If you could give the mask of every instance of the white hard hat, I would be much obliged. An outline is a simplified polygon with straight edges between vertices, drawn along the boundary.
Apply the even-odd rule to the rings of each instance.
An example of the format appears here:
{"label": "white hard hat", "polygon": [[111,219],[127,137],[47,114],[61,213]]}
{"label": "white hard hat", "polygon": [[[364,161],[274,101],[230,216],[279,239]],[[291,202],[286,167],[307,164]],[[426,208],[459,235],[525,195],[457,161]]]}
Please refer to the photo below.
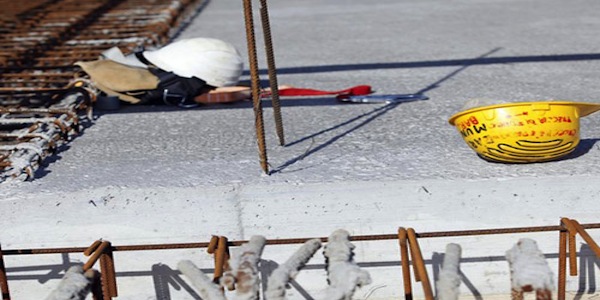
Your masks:
{"label": "white hard hat", "polygon": [[203,80],[208,84],[215,87],[231,86],[237,84],[243,70],[243,61],[241,56],[234,46],[221,40],[209,38],[191,38],[177,41],[157,50],[143,52],[143,57],[159,68],[174,73],[179,76],[191,78],[196,77]]}

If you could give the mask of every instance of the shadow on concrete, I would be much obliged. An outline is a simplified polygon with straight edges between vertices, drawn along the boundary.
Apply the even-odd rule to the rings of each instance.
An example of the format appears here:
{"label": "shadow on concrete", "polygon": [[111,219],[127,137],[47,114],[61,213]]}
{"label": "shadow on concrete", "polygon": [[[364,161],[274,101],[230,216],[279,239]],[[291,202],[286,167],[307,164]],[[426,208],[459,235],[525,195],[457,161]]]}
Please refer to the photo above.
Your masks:
{"label": "shadow on concrete", "polygon": [[579,287],[574,298],[575,300],[582,299],[583,295],[588,294],[595,294],[597,291],[596,274],[596,268],[600,268],[600,258],[597,257],[592,249],[586,244],[582,244],[580,250],[578,254],[579,258],[579,281],[578,279]]}
{"label": "shadow on concrete", "polygon": [[[481,57],[468,59],[453,59],[429,61],[400,62],[390,63],[372,63],[350,64],[326,65],[308,66],[277,68],[277,74],[299,74],[352,71],[367,70],[401,69],[438,67],[461,66],[504,64],[527,63],[554,62],[593,60],[600,60],[600,53],[576,53],[574,54],[534,55],[526,56]],[[258,72],[262,75],[267,73],[267,69],[262,69]],[[249,71],[245,71],[242,75],[248,75]]]}
{"label": "shadow on concrete", "polygon": [[154,286],[156,297],[157,300],[169,300],[173,299],[170,293],[170,288],[172,287],[176,290],[184,289],[193,299],[202,299],[196,292],[193,288],[188,285],[180,276],[180,272],[176,271],[172,269],[167,265],[161,264],[160,263],[152,266],[152,270],[151,270]]}
{"label": "shadow on concrete", "polygon": [[[583,53],[547,55],[514,56],[492,57],[485,57],[502,49],[497,48],[477,58],[436,60],[426,61],[402,62],[323,65],[277,68],[278,75],[288,74],[301,74],[371,70],[400,69],[423,68],[458,66],[459,68],[437,81],[425,87],[414,94],[421,94],[436,88],[439,84],[455,75],[468,67],[478,65],[506,64],[525,63],[558,62],[573,61],[600,60],[600,53]],[[105,114],[174,111],[182,110],[182,108],[165,105],[130,105],[122,103],[121,108],[116,110],[96,110],[95,114],[100,117]],[[286,106],[349,105],[336,100],[332,95],[331,97],[302,97],[298,98],[282,97],[281,106]],[[252,108],[252,103],[248,101],[241,101],[237,103],[201,105],[193,110],[238,109],[245,109]],[[264,79],[260,81],[261,87],[269,87],[269,81]],[[267,108],[271,106],[269,99],[263,99],[263,107]],[[267,69],[260,69],[258,74],[267,75]],[[249,81],[242,81],[241,85],[249,86]],[[243,75],[248,76],[250,71],[246,70]]]}
{"label": "shadow on concrete", "polygon": [[[371,112],[364,113],[331,127],[306,136],[295,141],[285,145],[286,147],[294,145],[306,140],[315,138],[317,136],[337,129],[363,119],[361,122],[320,144],[315,147],[308,150],[301,155],[287,161],[280,166],[275,168],[271,172],[271,174],[283,172],[283,170],[308,156],[313,154],[326,147],[352,132],[366,125],[395,108],[402,103],[389,103],[385,105],[375,108]],[[443,83],[463,71],[471,65],[467,64],[451,72],[445,76],[421,89],[413,94],[425,95],[425,93],[438,87]],[[484,58],[500,50],[502,48],[496,48],[483,54],[473,61]]]}
{"label": "shadow on concrete", "polygon": [[565,160],[574,159],[584,155],[588,153],[600,139],[600,138],[595,138],[593,139],[581,139],[578,146],[575,149],[575,150],[566,156],[558,160]]}
{"label": "shadow on concrete", "polygon": [[[201,299],[197,292],[183,280],[180,272],[162,263],[156,263],[148,270],[118,272],[117,264],[117,278],[130,277],[141,277],[152,278],[156,299],[167,300],[173,299],[171,288],[179,291],[184,290],[193,299]],[[58,264],[46,265],[32,265],[20,267],[18,266],[5,268],[9,284],[14,281],[36,281],[41,284],[46,284],[49,280],[60,280],[67,269],[72,266],[80,263],[71,261],[67,253],[61,254],[62,262]],[[585,295],[597,293],[596,271],[600,268],[600,260],[588,245],[583,243],[577,255],[579,259],[578,286],[575,299],[580,299]],[[398,279],[402,279],[401,267],[403,263],[399,260],[383,261],[371,261],[357,262],[358,266],[372,273],[378,268],[388,269],[397,267]],[[434,289],[443,263],[444,253],[433,252],[431,258],[424,260],[425,265],[432,270],[430,281]],[[461,265],[501,262],[506,262],[505,255],[481,256],[462,257],[460,261]],[[264,292],[268,278],[279,265],[276,261],[262,259],[260,265],[259,270],[261,274],[262,286]],[[475,299],[483,299],[483,294],[473,283],[469,278],[469,274],[460,271],[461,281]],[[315,299],[301,284],[292,280],[289,284],[289,288],[296,290],[302,299],[309,300]],[[326,271],[326,265],[322,263],[305,265],[304,270],[317,270]],[[549,253],[544,255],[551,265],[559,258],[558,253]],[[207,267],[200,270],[206,274],[212,274],[215,270]],[[509,281],[509,270],[507,261],[506,269],[506,276]],[[421,290],[421,286],[413,286],[413,291]]]}

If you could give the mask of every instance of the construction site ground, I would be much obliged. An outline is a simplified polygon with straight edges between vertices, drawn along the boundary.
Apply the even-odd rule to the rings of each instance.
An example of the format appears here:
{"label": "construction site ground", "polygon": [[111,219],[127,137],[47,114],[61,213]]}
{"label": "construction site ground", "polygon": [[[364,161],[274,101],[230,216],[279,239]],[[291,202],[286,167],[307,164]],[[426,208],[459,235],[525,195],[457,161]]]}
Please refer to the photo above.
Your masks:
{"label": "construction site ground", "polygon": [[[253,235],[264,235],[267,239],[325,237],[340,227],[355,235],[395,234],[400,226],[424,232],[558,225],[561,217],[573,218],[582,223],[599,223],[600,169],[600,113],[581,119],[581,143],[574,153],[558,161],[528,164],[503,164],[484,161],[469,148],[447,120],[471,98],[488,98],[508,102],[556,99],[600,103],[600,2],[591,0],[463,0],[377,1],[289,0],[268,2],[279,84],[334,91],[357,85],[371,85],[377,94],[424,94],[430,99],[398,104],[372,103],[344,103],[331,96],[281,98],[286,145],[278,145],[270,100],[263,100],[267,150],[270,175],[262,173],[259,162],[251,101],[183,109],[165,106],[122,106],[117,110],[95,110],[95,121],[36,172],[35,180],[0,184],[0,240],[3,250],[54,247],[86,247],[98,239],[110,240],[113,245],[207,242],[212,235],[226,236],[230,240],[247,240]],[[521,238],[535,238],[553,270],[557,275],[558,232],[419,239],[430,277],[435,280],[447,242],[462,245],[463,299],[506,299],[510,293],[510,273],[504,254]],[[176,268],[177,261],[189,258],[209,273],[213,266],[213,258],[202,249],[115,252],[119,299],[199,299]],[[65,268],[88,259],[80,254],[4,256],[13,299],[40,299],[55,287]],[[354,299],[401,299],[403,295],[398,240],[356,242],[355,260],[370,273],[374,283],[357,291]],[[177,39],[212,36],[235,44],[247,61],[246,35],[241,1],[209,1]],[[582,240],[578,241],[580,275],[568,278],[569,299],[597,299],[599,261]],[[287,291],[290,299],[320,299],[327,284],[323,256],[318,253]],[[263,255],[264,262],[283,263],[298,245],[267,246]],[[267,73],[258,13],[255,18],[261,80],[267,88]],[[422,294],[419,283],[412,283],[417,298]],[[593,238],[600,239],[600,231],[589,230]]]}

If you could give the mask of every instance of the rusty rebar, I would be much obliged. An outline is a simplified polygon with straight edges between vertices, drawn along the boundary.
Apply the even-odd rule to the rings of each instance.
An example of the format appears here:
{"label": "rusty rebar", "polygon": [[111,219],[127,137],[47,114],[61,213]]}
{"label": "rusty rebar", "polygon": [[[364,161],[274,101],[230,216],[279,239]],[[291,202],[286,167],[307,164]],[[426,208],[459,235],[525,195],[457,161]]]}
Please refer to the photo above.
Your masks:
{"label": "rusty rebar", "polygon": [[93,242],[88,248],[83,251],[83,253],[85,256],[89,256],[92,255],[101,244],[102,242],[101,240],[97,240]]}
{"label": "rusty rebar", "polygon": [[558,279],[557,296],[557,300],[565,300],[566,292],[566,277],[567,247],[568,231],[565,229],[561,229],[559,233],[558,270]]}
{"label": "rusty rebar", "polygon": [[100,269],[100,277],[102,294],[103,296],[103,300],[110,300],[112,299],[112,295],[109,282],[111,281],[109,272],[107,272],[108,266],[107,268],[107,263],[105,258],[105,254],[103,253],[100,257],[99,261]]}
{"label": "rusty rebar", "polygon": [[587,232],[583,226],[576,220],[571,219],[571,220],[580,236],[584,239],[590,248],[595,254],[596,256],[600,258],[600,248],[596,242],[594,240]]}
{"label": "rusty rebar", "polygon": [[264,173],[269,174],[269,171],[267,159],[267,152],[265,138],[263,112],[260,91],[260,81],[258,71],[258,66],[255,37],[254,32],[254,26],[252,6],[251,0],[243,0],[243,5],[244,11],[248,53],[251,83],[251,91],[255,118],[256,136],[259,153],[259,162]]}
{"label": "rusty rebar", "polygon": [[225,236],[220,236],[217,244],[217,248],[214,254],[215,260],[215,265],[213,277],[213,281],[216,282],[222,277],[224,272],[227,268],[229,255],[228,246],[228,240]]}
{"label": "rusty rebar", "polygon": [[279,91],[276,68],[270,23],[269,18],[268,7],[267,0],[260,0],[261,5],[260,10],[262,25],[268,71],[269,82],[271,91],[270,95],[273,108],[273,111],[277,135],[281,146],[285,145],[284,131],[280,104]]}
{"label": "rusty rebar", "polygon": [[218,243],[219,241],[219,237],[213,235],[210,240],[210,242],[209,242],[206,250],[208,254],[213,254],[217,248]]}
{"label": "rusty rebar", "polygon": [[562,221],[566,227],[568,231],[568,246],[569,268],[569,275],[574,276],[578,275],[577,264],[577,257],[576,238],[577,230],[575,226],[571,222],[571,220],[564,218]]}
{"label": "rusty rebar", "polygon": [[417,281],[421,281],[424,294],[426,300],[434,300],[434,296],[429,279],[426,268],[419,245],[417,239],[416,234],[413,228],[407,228],[408,243],[414,268],[415,278]]}
{"label": "rusty rebar", "polygon": [[[103,254],[107,247],[109,247],[110,243],[106,241],[102,241],[95,249],[91,251],[87,251],[87,253],[91,253],[91,255],[87,262],[84,264],[83,269],[85,271],[92,268],[93,266],[98,260],[102,254]],[[95,241],[92,246],[96,245]]]}
{"label": "rusty rebar", "polygon": [[[420,250],[415,238],[428,238],[462,236],[471,236],[497,234],[526,233],[536,232],[559,231],[559,251],[558,268],[559,274],[557,299],[561,300],[565,299],[566,282],[567,240],[569,234],[562,220],[559,226],[545,226],[489,229],[454,231],[417,233],[411,229],[410,235],[405,229],[400,228],[397,234],[387,234],[352,236],[351,241],[372,241],[398,239],[401,247],[406,247],[406,241],[415,240],[412,244],[414,256],[420,256]],[[32,249],[15,249],[0,251],[0,262],[3,255],[24,255],[70,253],[80,253],[84,252],[88,254],[100,255],[102,243],[96,241],[89,247],[50,248]],[[197,243],[157,244],[110,246],[111,251],[140,251],[197,248],[208,248],[211,243],[207,242]],[[584,229],[600,229],[600,223],[580,224],[576,221],[570,220],[575,222],[578,232],[583,232],[586,241],[595,252],[598,247]],[[266,245],[297,244],[301,243],[314,238],[277,239],[267,240]],[[419,269],[415,274],[426,274],[424,262],[421,255],[420,259],[413,258],[414,261],[421,261]],[[242,240],[236,241],[227,241],[221,245],[230,246],[240,246],[248,241]],[[403,275],[405,266],[408,267],[408,249],[405,254],[401,252]],[[8,293],[8,282],[2,287],[3,299],[10,299]],[[6,277],[6,269],[0,267],[0,275]],[[405,293],[406,299],[412,299],[412,291]],[[404,277],[406,290],[406,282],[410,282],[410,275]],[[87,263],[89,267],[93,266],[92,257]],[[320,237],[321,242],[327,242],[327,237]]]}
{"label": "rusty rebar", "polygon": [[398,237],[400,249],[401,263],[402,271],[405,300],[413,300],[412,291],[410,271],[410,264],[408,252],[407,237],[407,232],[405,228],[401,227],[398,230]]}
{"label": "rusty rebar", "polygon": [[105,274],[106,283],[108,292],[111,297],[117,297],[118,293],[116,279],[116,274],[115,270],[113,253],[112,246],[109,241],[106,249],[102,255],[101,254],[100,260],[102,267],[102,273]]}
{"label": "rusty rebar", "polygon": [[[505,228],[470,230],[447,231],[441,232],[426,232],[416,233],[416,237],[421,238],[431,238],[486,235],[545,232],[560,231],[563,227],[559,225],[555,226],[546,226]],[[148,244],[136,245],[112,245],[113,251],[138,251],[161,250],[179,249],[202,248],[207,248],[210,242],[199,242],[197,243]],[[8,249],[4,250],[4,255],[21,255],[44,254],[77,253],[85,251],[87,247],[66,247],[64,248],[40,248],[18,249]],[[317,238],[323,242],[327,242],[327,237],[308,237],[304,238],[268,239],[265,245],[278,245],[301,244],[311,239]],[[394,240],[398,238],[398,234],[376,234],[372,235],[357,235],[349,237],[351,241],[367,241]],[[586,229],[600,229],[600,223],[589,223],[580,225]],[[247,240],[236,240],[227,242],[229,246],[239,246],[247,242]]]}
{"label": "rusty rebar", "polygon": [[[165,43],[176,33],[175,29],[182,26],[182,20],[189,18],[204,0],[160,0],[144,3],[133,0],[109,0],[81,2],[76,0],[42,1],[30,0],[27,5],[6,5],[2,8],[4,13],[15,22],[2,20],[0,40],[0,106],[13,107],[33,107],[62,106],[61,99],[76,88],[70,85],[80,72],[80,68],[73,65],[76,61],[97,59],[104,50],[116,46],[125,51],[133,51],[136,47],[153,46],[160,46]],[[72,109],[78,113],[72,123],[76,133],[79,125],[78,117],[79,113],[86,113],[88,121],[92,118],[91,111],[93,99],[98,91],[83,87],[89,92],[86,98],[90,98],[87,104]],[[0,162],[4,166],[1,170],[4,174],[0,178],[31,178],[38,164],[33,162],[18,175],[11,173],[18,171],[7,167],[5,162]],[[70,140],[70,136],[65,135],[64,140]],[[21,176],[24,172],[31,176]],[[60,127],[63,131],[68,128]]]}
{"label": "rusty rebar", "polygon": [[0,290],[2,294],[2,299],[5,300],[10,300],[10,295],[8,283],[7,278],[6,270],[4,262],[2,249],[0,244]]}

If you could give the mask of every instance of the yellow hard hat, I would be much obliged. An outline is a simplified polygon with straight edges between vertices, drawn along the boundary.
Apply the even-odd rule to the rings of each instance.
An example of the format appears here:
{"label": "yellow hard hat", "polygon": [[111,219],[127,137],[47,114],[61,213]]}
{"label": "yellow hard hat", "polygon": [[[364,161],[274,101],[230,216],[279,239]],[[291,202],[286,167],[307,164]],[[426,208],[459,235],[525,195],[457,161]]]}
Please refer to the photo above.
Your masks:
{"label": "yellow hard hat", "polygon": [[563,101],[544,101],[540,102],[526,102],[508,103],[478,107],[465,110],[454,115],[449,119],[449,123],[455,126],[467,144],[481,156],[486,159],[493,161],[512,163],[518,163],[539,162],[553,160],[564,156],[573,151],[579,143],[580,137],[580,129],[579,118],[600,110],[600,104]]}

